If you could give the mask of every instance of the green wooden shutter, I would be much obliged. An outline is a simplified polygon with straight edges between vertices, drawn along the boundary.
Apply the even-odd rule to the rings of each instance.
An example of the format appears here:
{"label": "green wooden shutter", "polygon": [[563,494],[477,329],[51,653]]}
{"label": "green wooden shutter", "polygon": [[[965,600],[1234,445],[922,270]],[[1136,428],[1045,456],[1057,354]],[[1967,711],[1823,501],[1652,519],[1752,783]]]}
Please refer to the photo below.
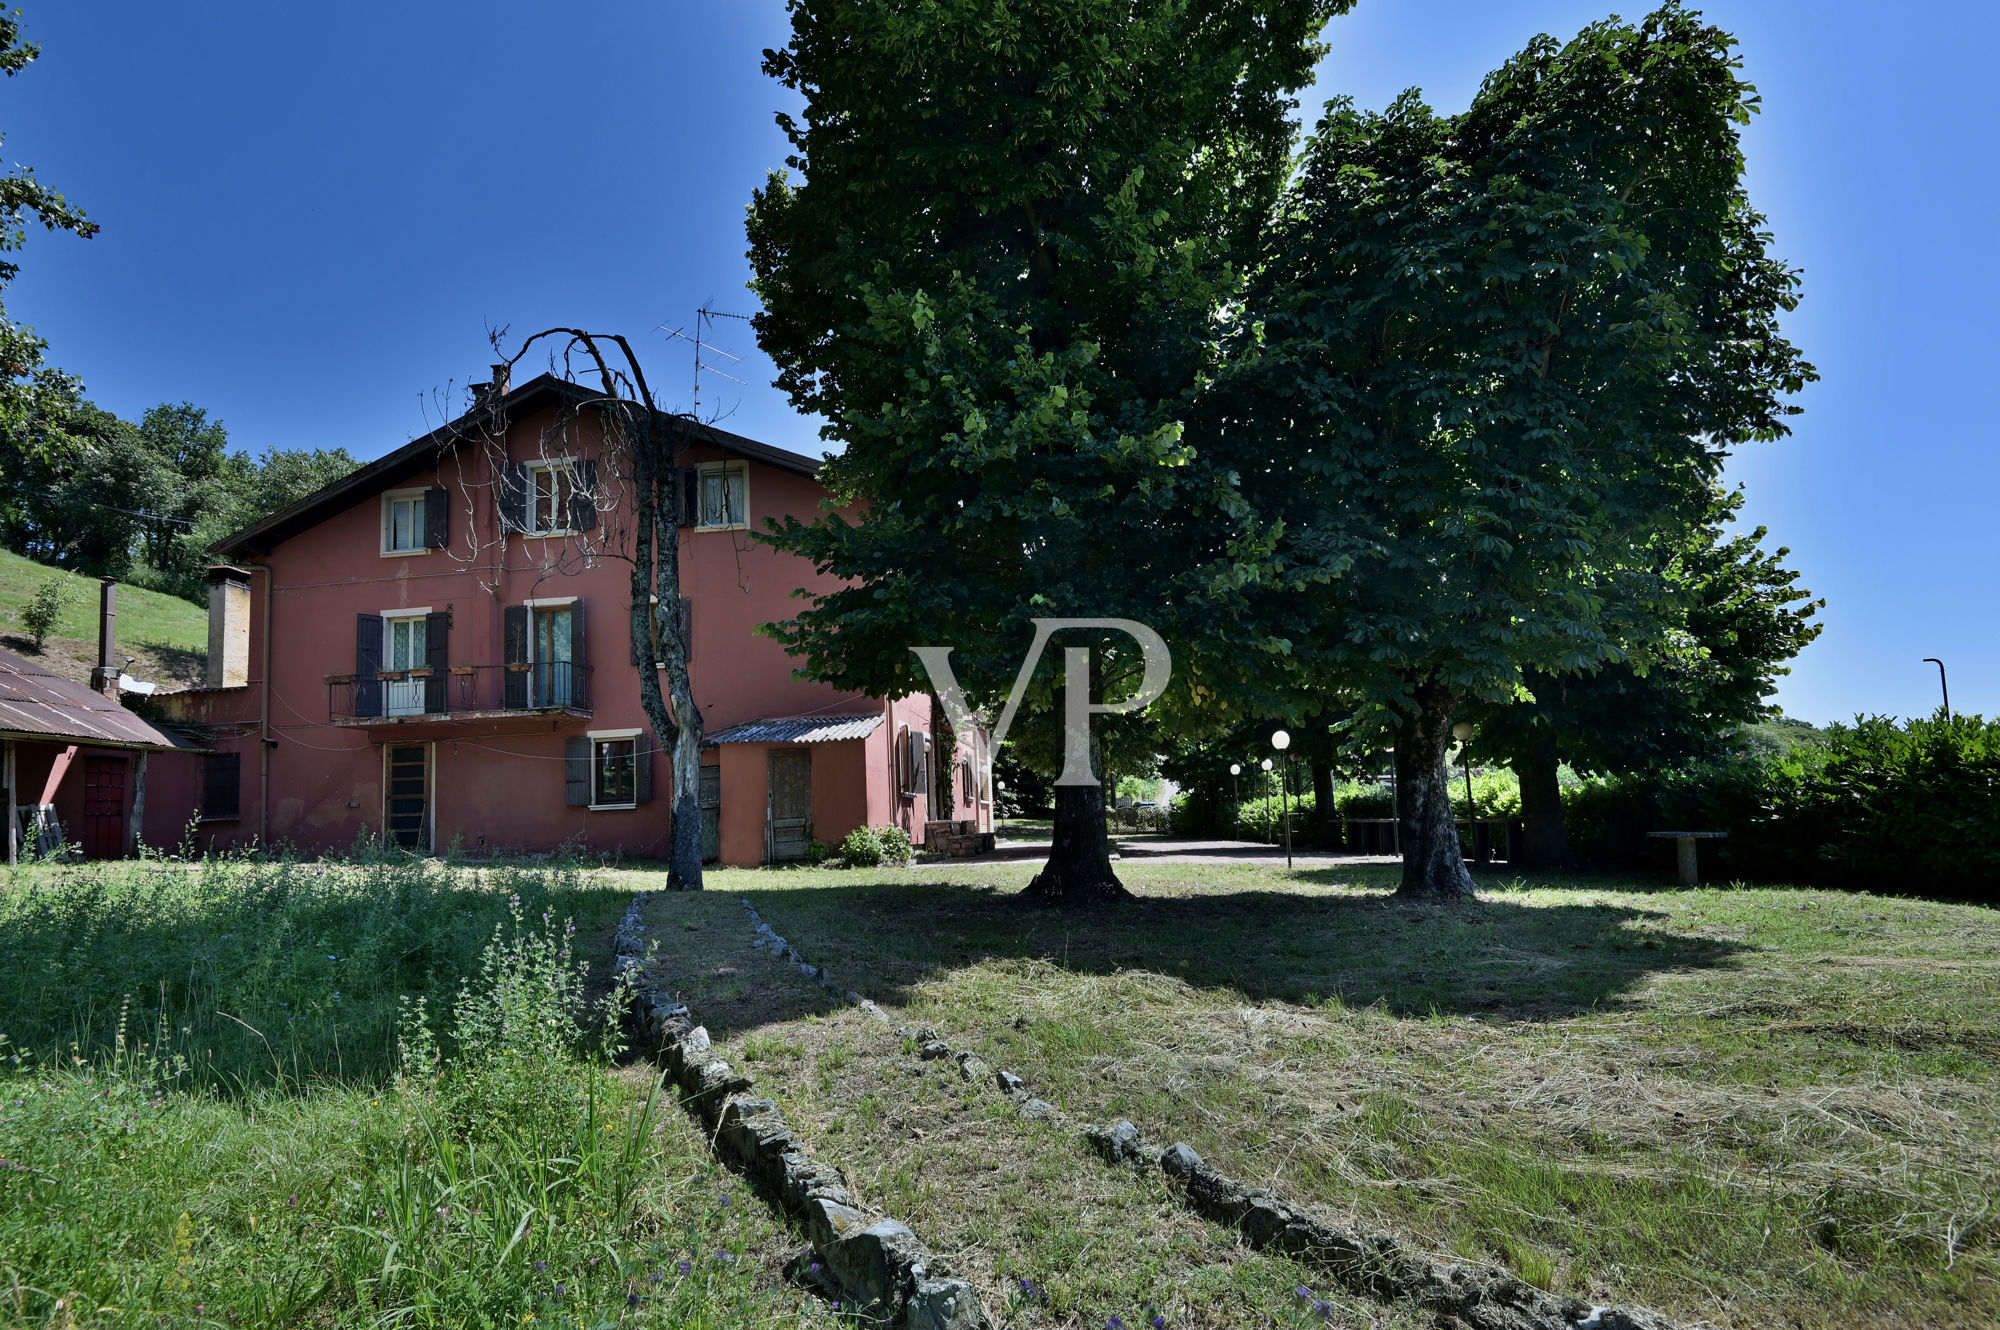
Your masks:
{"label": "green wooden shutter", "polygon": [[591,701],[589,688],[590,672],[586,652],[586,639],[585,600],[579,597],[570,607],[570,638],[569,689],[567,695],[572,706],[587,709]]}
{"label": "green wooden shutter", "polygon": [[449,708],[448,688],[449,670],[448,633],[450,616],[445,613],[432,613],[426,616],[426,655],[425,664],[431,671],[430,677],[425,680],[425,712],[433,714],[445,713]]}
{"label": "green wooden shutter", "polygon": [[573,472],[574,483],[571,498],[571,528],[579,532],[595,531],[598,524],[597,495],[598,471],[595,459],[583,459],[576,463]]}
{"label": "green wooden shutter", "polygon": [[425,490],[424,499],[424,547],[431,549],[443,549],[449,545],[450,515],[450,492],[442,487]]}
{"label": "green wooden shutter", "polygon": [[377,676],[381,667],[384,633],[384,621],[381,615],[359,614],[357,618],[357,633],[354,710],[356,717],[372,717],[381,715],[381,692]]}
{"label": "green wooden shutter", "polygon": [[650,732],[643,732],[634,740],[635,762],[635,802],[641,804],[649,802],[652,797],[652,769],[655,747],[654,738]]}
{"label": "green wooden shutter", "polygon": [[565,740],[566,805],[573,807],[587,807],[591,802],[591,790],[592,740],[583,736],[572,736]]}
{"label": "green wooden shutter", "polygon": [[[503,613],[504,635],[504,664],[510,666],[527,664],[528,657],[529,609],[525,606],[505,606]],[[507,709],[521,709],[527,706],[528,675],[525,670],[503,669],[502,706]]]}
{"label": "green wooden shutter", "polygon": [[500,517],[503,531],[525,532],[528,528],[528,480],[526,464],[510,463],[502,467],[499,474],[500,488]]}

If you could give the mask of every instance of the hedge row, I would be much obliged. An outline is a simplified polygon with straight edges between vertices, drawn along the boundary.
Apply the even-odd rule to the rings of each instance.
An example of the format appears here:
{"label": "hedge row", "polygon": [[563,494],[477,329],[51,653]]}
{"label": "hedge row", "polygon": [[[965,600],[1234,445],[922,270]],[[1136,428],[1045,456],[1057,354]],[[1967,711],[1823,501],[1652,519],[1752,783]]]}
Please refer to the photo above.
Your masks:
{"label": "hedge row", "polygon": [[2000,722],[1962,717],[1901,722],[1871,717],[1821,731],[1821,739],[1780,756],[1746,757],[1685,770],[1588,782],[1565,791],[1565,810],[1572,846],[1588,863],[1658,868],[1671,863],[1671,842],[1646,839],[1651,830],[1726,830],[1730,838],[1703,847],[1704,876],[1811,882],[1885,890],[1995,897],[2000,890]]}

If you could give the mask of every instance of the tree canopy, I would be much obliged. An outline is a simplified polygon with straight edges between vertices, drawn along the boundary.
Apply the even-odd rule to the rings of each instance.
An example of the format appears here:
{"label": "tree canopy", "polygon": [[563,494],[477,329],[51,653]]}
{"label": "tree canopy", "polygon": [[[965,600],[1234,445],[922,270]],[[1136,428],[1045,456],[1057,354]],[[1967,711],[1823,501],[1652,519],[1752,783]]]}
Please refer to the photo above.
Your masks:
{"label": "tree canopy", "polygon": [[1211,434],[1241,465],[1244,493],[1259,514],[1282,523],[1285,574],[1303,587],[1293,648],[1322,690],[1349,693],[1394,731],[1408,895],[1469,894],[1442,765],[1459,702],[1517,698],[1531,672],[1561,677],[1593,671],[1672,630],[1679,593],[1657,565],[1656,544],[1702,523],[1717,471],[1731,447],[1784,434],[1789,395],[1814,375],[1776,324],[1796,304],[1797,274],[1767,253],[1768,237],[1744,190],[1738,131],[1756,105],[1727,36],[1673,4],[1637,24],[1599,23],[1565,45],[1543,36],[1487,80],[1465,114],[1440,116],[1409,92],[1380,115],[1331,102],[1284,201],[1244,307]]}
{"label": "tree canopy", "polygon": [[[795,152],[752,203],[749,227],[760,340],[797,406],[823,414],[843,450],[822,473],[849,513],[784,525],[775,541],[856,585],[818,599],[776,630],[817,678],[879,694],[924,688],[912,645],[951,645],[960,680],[990,689],[1010,682],[1037,617],[1120,617],[1141,620],[1174,640],[1176,680],[1167,710],[1194,717],[1224,694],[1212,684],[1274,649],[1272,635],[1237,612],[1269,549],[1227,470],[1215,468],[1185,435],[1190,402],[1218,367],[1220,319],[1290,167],[1292,91],[1309,81],[1323,24],[1352,0],[1231,0],[1195,7],[1168,0],[1033,0],[1005,6],[958,0],[899,6],[872,0],[801,0],[788,47],[767,53],[767,72],[807,98],[803,118],[780,117]],[[1053,900],[1119,893],[1104,846],[1102,788],[1057,786],[1057,848],[1035,889]]]}

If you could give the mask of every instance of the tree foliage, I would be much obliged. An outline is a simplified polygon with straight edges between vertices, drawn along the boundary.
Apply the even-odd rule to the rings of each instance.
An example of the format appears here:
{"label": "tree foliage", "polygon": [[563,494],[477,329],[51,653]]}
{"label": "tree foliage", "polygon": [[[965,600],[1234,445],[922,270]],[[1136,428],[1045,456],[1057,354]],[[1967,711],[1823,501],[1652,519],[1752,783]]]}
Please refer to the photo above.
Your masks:
{"label": "tree foliage", "polygon": [[1516,698],[1531,672],[1561,677],[1592,671],[1671,630],[1678,593],[1656,565],[1655,544],[1702,522],[1715,476],[1731,447],[1784,434],[1785,398],[1814,375],[1776,325],[1796,303],[1797,274],[1767,254],[1768,237],[1744,190],[1738,133],[1757,103],[1724,34],[1673,4],[1635,25],[1598,23],[1565,45],[1543,36],[1487,80],[1465,114],[1441,117],[1410,92],[1379,115],[1332,101],[1287,196],[1247,303],[1215,432],[1243,459],[1244,491],[1259,512],[1284,521],[1283,558],[1303,611],[1293,645],[1323,689],[1351,691],[1396,734],[1408,894],[1451,896],[1471,891],[1450,817],[1444,758],[1460,700]]}
{"label": "tree foliage", "polygon": [[[1349,0],[1226,0],[1194,7],[1172,0],[1033,0],[999,7],[974,0],[798,0],[788,47],[767,53],[766,71],[807,99],[803,118],[780,117],[794,154],[753,201],[749,223],[761,339],[795,404],[826,416],[828,437],[846,446],[822,473],[853,514],[785,524],[775,540],[855,585],[818,599],[776,630],[819,679],[879,694],[923,688],[911,645],[950,644],[960,679],[989,695],[1012,679],[1036,616],[1127,617],[1151,624],[1175,643],[1177,686],[1167,709],[1192,717],[1222,696],[1212,684],[1273,647],[1272,635],[1237,615],[1269,547],[1234,486],[1185,436],[1191,400],[1217,369],[1219,319],[1289,167],[1291,92],[1310,79],[1320,27]],[[1118,892],[1104,849],[1102,788],[1058,787],[1056,849],[1037,889],[1055,899]],[[1128,661],[1111,658],[1111,690]]]}

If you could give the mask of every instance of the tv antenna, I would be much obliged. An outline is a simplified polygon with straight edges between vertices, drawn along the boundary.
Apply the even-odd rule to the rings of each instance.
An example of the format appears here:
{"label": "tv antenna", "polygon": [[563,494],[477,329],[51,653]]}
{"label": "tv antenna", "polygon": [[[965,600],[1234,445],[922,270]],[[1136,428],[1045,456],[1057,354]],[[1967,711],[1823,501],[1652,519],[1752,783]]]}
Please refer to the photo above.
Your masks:
{"label": "tv antenna", "polygon": [[667,333],[669,338],[689,341],[694,352],[692,416],[701,421],[701,386],[704,369],[747,388],[747,382],[704,359],[704,353],[722,357],[733,363],[740,363],[742,358],[710,343],[715,319],[749,320],[752,316],[710,309],[705,306],[697,309],[696,333],[691,337],[682,329],[666,329],[665,325],[659,325],[659,330]]}

